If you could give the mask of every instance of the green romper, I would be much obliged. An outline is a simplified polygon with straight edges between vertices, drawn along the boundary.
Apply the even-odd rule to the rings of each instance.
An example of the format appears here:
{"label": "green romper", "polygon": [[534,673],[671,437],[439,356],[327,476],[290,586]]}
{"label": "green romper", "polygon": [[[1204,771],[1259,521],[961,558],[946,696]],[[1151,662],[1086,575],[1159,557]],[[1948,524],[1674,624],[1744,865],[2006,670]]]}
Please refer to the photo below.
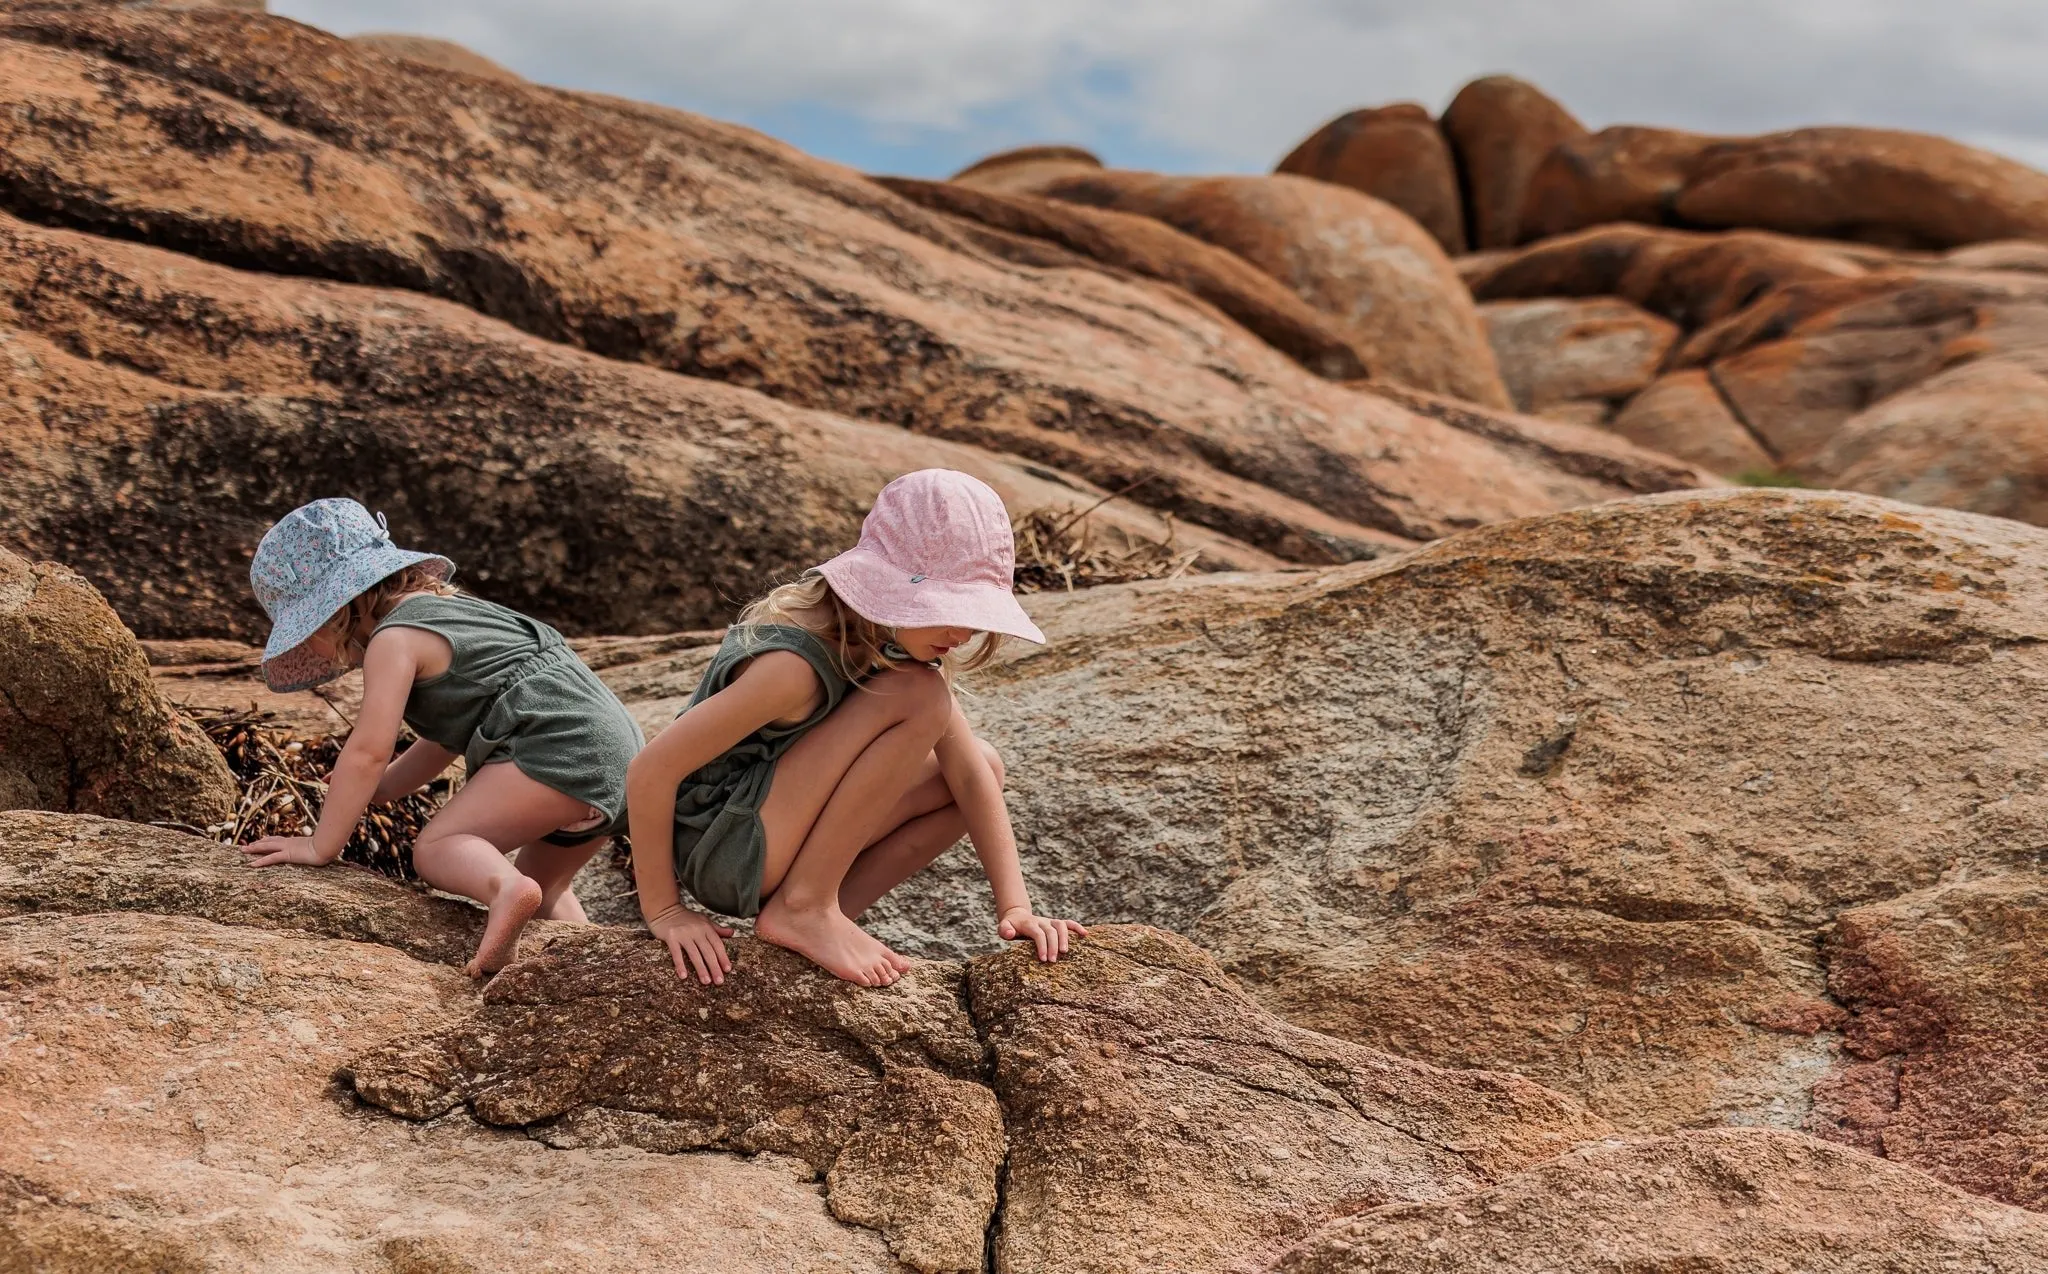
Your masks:
{"label": "green romper", "polygon": [[685,779],[678,787],[675,822],[675,864],[679,883],[704,906],[727,916],[750,917],[758,913],[767,839],[758,813],[771,786],[777,762],[795,743],[837,707],[854,683],[844,676],[825,644],[805,629],[781,625],[757,625],[730,629],[684,711],[726,688],[741,663],[771,651],[791,651],[808,660],[825,694],[813,714],[794,726],[764,726]]}
{"label": "green romper", "polygon": [[402,600],[377,627],[414,627],[441,635],[452,646],[453,658],[448,672],[414,682],[403,718],[418,736],[462,755],[470,775],[491,762],[512,761],[527,777],[589,805],[602,816],[547,835],[550,844],[573,845],[626,829],[626,767],[644,744],[644,736],[621,702],[582,662],[552,627],[473,596],[420,594]]}

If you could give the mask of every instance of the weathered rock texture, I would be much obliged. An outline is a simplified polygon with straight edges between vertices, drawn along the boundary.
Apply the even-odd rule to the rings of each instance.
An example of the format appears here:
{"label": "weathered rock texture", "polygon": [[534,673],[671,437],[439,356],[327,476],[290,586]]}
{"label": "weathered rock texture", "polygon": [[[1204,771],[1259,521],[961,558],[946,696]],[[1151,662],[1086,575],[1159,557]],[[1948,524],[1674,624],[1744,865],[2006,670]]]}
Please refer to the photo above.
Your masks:
{"label": "weathered rock texture", "polygon": [[88,582],[57,563],[31,563],[0,548],[0,810],[37,809],[101,814],[141,822],[164,820],[204,826],[228,816],[236,799],[235,781],[211,743],[159,695],[136,639]]}
{"label": "weathered rock texture", "polygon": [[[13,372],[0,385],[0,536],[54,554],[105,586],[116,609],[147,636],[264,635],[269,625],[247,589],[247,559],[270,520],[309,499],[345,492],[390,515],[395,536],[453,556],[466,586],[572,630],[646,631],[726,622],[734,604],[850,545],[872,493],[903,470],[936,464],[977,473],[1019,508],[1092,504],[1103,494],[1059,472],[957,443],[789,406],[753,392],[611,360],[538,339],[453,304],[398,292],[251,275],[157,250],[44,228],[0,216],[0,353]],[[1345,544],[1348,525],[1240,483],[1246,516],[1264,498],[1271,513],[1300,514],[1314,536]],[[1196,527],[1181,533],[1217,565],[1272,564],[1278,560]],[[1119,501],[1097,512],[1111,524],[1156,538],[1167,533],[1159,519]],[[1374,535],[1350,526],[1361,546]]]}
{"label": "weathered rock texture", "polygon": [[1663,1274],[1782,1271],[1804,1274],[1948,1274],[2020,1274],[2048,1263],[2048,1219],[1969,1197],[1910,1172],[1887,1169],[1853,1153],[1777,1131],[1729,1129],[1671,1138],[1592,1145],[1495,1187],[1451,1202],[1383,1207],[1336,1223],[1272,1267],[1272,1274],[1541,1274],[1561,1270]]}
{"label": "weathered rock texture", "polygon": [[1485,405],[1508,405],[1471,302],[1440,247],[1408,215],[1357,191],[1295,176],[1185,178],[1118,170],[1061,175],[1036,185],[1032,192],[1072,202],[1151,216],[1200,239],[1232,251],[1273,276],[1353,333],[1377,375],[1421,389],[1444,392]]}
{"label": "weathered rock texture", "polygon": [[[900,1270],[878,1234],[835,1222],[799,1163],[773,1156],[650,1153],[629,1148],[553,1148],[454,1118],[419,1127],[357,1110],[331,1080],[345,1060],[395,1034],[458,1019],[472,991],[458,970],[416,962],[388,947],[167,915],[101,914],[0,918],[0,1193],[0,1268],[82,1274],[116,1270],[464,1271],[546,1267],[589,1274],[604,1271]],[[29,853],[0,833],[0,855]]]}
{"label": "weathered rock texture", "polygon": [[719,989],[679,980],[666,951],[642,933],[592,930],[562,939],[492,981],[478,1013],[453,1027],[402,1037],[350,1062],[348,1080],[363,1099],[414,1120],[430,1120],[464,1104],[485,1124],[526,1129],[539,1140],[561,1147],[633,1146],[668,1153],[707,1147],[794,1156],[825,1177],[833,1214],[883,1231],[899,1259],[926,1273],[980,1270],[1004,1149],[1003,1120],[993,1095],[980,1082],[981,1044],[961,1005],[958,968],[928,964],[881,996],[832,978],[794,954],[747,939],[737,944],[732,975]]}
{"label": "weathered rock texture", "polygon": [[1922,134],[1853,127],[1808,128],[1750,138],[1718,138],[1663,129],[1619,125],[1554,147],[1529,181],[1519,229],[1523,239],[1537,239],[1618,220],[1712,228],[1752,228],[1898,247],[1944,249],[1994,240],[2048,236],[2048,174],[1961,143]]}
{"label": "weathered rock texture", "polygon": [[1101,928],[1056,965],[1044,965],[1017,952],[976,960],[968,973],[972,1010],[989,1039],[1010,1139],[1003,1222],[994,1250],[998,1270],[1172,1271],[1221,1274],[1261,1263],[1303,1234],[1316,1219],[1394,1200],[1427,1200],[1462,1194],[1606,1131],[1606,1126],[1554,1092],[1512,1076],[1440,1071],[1280,1024],[1235,987],[1214,961],[1184,940],[1155,930]]}
{"label": "weathered rock texture", "polygon": [[1517,408],[1556,418],[1604,425],[1617,407],[1655,380],[1680,331],[1675,325],[1623,301],[1609,298],[1491,302],[1481,307],[1481,315],[1505,381]]}
{"label": "weathered rock texture", "polygon": [[[1051,913],[1156,924],[1195,936],[1263,1002],[1297,1023],[1430,1063],[1518,1072],[1580,1096],[1615,1124],[1649,1130],[1727,1121],[1797,1128],[1807,1120],[1812,1089],[1838,1061],[1844,1009],[1830,997],[1816,936],[1840,913],[1934,886],[1951,873],[2032,870],[2048,829],[2032,732],[2048,701],[2048,531],[1860,497],[1731,491],[1643,499],[1466,533],[1388,563],[1319,573],[1180,581],[1032,600],[1053,641],[983,676],[968,711],[1009,761],[1010,797],[1037,903]],[[890,937],[933,950],[975,950],[993,925],[972,856],[956,854],[885,905]]]}
{"label": "weathered rock texture", "polygon": [[[1683,336],[1663,360],[1663,375],[1619,407],[1607,423],[1632,442],[1668,451],[1718,473],[1777,469],[1806,482],[2032,521],[2048,520],[2048,447],[2044,447],[2041,368],[2048,365],[2048,282],[2013,245],[1991,245],[1947,255],[1895,252],[1753,232],[1718,235],[1614,225],[1546,241],[1478,263],[1466,277],[1486,306],[1548,298],[1615,298],[1677,324]],[[1568,357],[1566,335],[1525,331],[1526,359],[1541,367]]]}
{"label": "weathered rock texture", "polygon": [[1050,178],[1103,169],[1100,158],[1084,148],[1065,145],[1035,145],[1016,148],[984,157],[953,175],[948,183],[986,191],[1003,193],[1026,192]]}
{"label": "weathered rock texture", "polygon": [[1814,1128],[1969,1190],[2038,1210],[2048,1210],[2048,1131],[2041,1111],[2048,1092],[2048,1033],[2039,1010],[2048,987],[2039,952],[2048,937],[2048,891],[2039,875],[2026,873],[1951,884],[1844,913],[1829,938],[1829,988],[1848,1011],[1843,1064],[1816,1094]]}
{"label": "weathered rock texture", "polygon": [[1582,124],[1559,104],[1529,83],[1504,74],[1478,78],[1464,86],[1446,109],[1440,123],[1458,162],[1468,203],[1467,219],[1473,247],[1486,251],[1522,243],[1521,217],[1530,181],[1549,153],[1561,144],[1588,136]]}
{"label": "weathered rock texture", "polygon": [[351,37],[351,43],[388,55],[450,71],[492,79],[515,81],[523,78],[503,66],[452,41],[430,37],[393,33],[367,33]]}
{"label": "weathered rock texture", "polygon": [[1317,310],[1276,279],[1234,253],[1215,247],[1152,218],[954,183],[881,178],[881,184],[926,208],[970,220],[1003,234],[991,247],[1029,263],[1054,267],[1090,262],[1170,283],[1213,306],[1316,374],[1339,381],[1367,376],[1369,351],[1361,350],[1334,317]]}
{"label": "weathered rock texture", "polygon": [[1322,126],[1282,159],[1275,171],[1314,178],[1358,190],[1394,206],[1414,219],[1450,254],[1462,253],[1469,247],[1457,165],[1446,139],[1426,109],[1412,102],[1347,112]]}
{"label": "weathered rock texture", "polygon": [[[282,349],[247,349],[232,288],[190,260],[265,273],[241,286],[290,310],[310,285],[278,283],[278,274],[374,285],[358,304],[420,314],[421,294],[467,307],[557,345],[756,391],[792,404],[973,444],[1067,472],[1282,556],[1316,562],[1367,556],[1386,535],[1407,539],[1619,493],[1557,470],[1533,454],[1321,381],[1211,309],[1152,283],[1093,270],[1046,271],[977,246],[985,232],[745,131],[658,108],[471,76],[452,94],[449,75],[275,18],[215,11],[181,14],[12,0],[0,9],[0,200],[16,217],[104,237],[56,244],[47,230],[12,229],[4,258],[28,260],[0,289],[10,354],[53,383],[9,408],[68,459],[79,435],[139,429],[134,420],[219,415],[248,437],[287,429],[279,454],[320,454],[392,431],[363,412],[386,396],[424,411],[441,375],[359,358],[350,324],[307,334],[290,314],[276,318]],[[419,356],[452,373],[513,381],[444,404],[460,426],[444,441],[476,488],[587,509],[621,506],[637,466],[597,432],[614,412],[540,411],[559,447],[590,452],[614,478],[600,489],[522,485],[535,462],[470,419],[532,414],[532,397],[580,400],[585,383],[642,374],[588,364],[542,376],[484,355],[470,338],[455,352],[427,340]],[[1376,259],[1407,261],[1419,240],[1425,291],[1464,316],[1463,344],[1487,393],[1490,356],[1433,243],[1390,211],[1350,233],[1394,237]],[[631,559],[591,537],[589,554],[534,552],[535,578],[499,576],[514,589],[575,588],[572,555],[606,572]],[[276,385],[338,376],[355,404],[318,414],[295,402],[247,404],[244,383]],[[100,297],[95,257],[106,237],[138,240],[185,256],[141,267],[119,256]],[[642,617],[628,625],[586,615],[587,626],[646,628],[705,622],[633,600]],[[637,543],[698,542],[705,559],[751,556],[696,539],[708,526]],[[282,491],[234,501],[251,524],[288,501]],[[63,332],[73,318],[136,309],[86,338]],[[7,538],[52,554],[50,530],[9,524]],[[661,481],[638,488],[663,509],[694,506]],[[1645,479],[1684,482],[1683,472],[1643,455]],[[205,635],[194,622],[162,629],[128,615],[152,635]],[[203,448],[213,430],[181,425],[174,432]],[[116,589],[119,579],[80,559],[87,576]],[[194,455],[191,464],[221,482],[222,464]],[[52,271],[49,255],[68,252],[81,263]],[[417,451],[391,468],[439,464]],[[166,282],[135,279],[137,269],[173,272]],[[1374,370],[1400,352],[1374,347]],[[104,497],[77,500],[105,519]]]}

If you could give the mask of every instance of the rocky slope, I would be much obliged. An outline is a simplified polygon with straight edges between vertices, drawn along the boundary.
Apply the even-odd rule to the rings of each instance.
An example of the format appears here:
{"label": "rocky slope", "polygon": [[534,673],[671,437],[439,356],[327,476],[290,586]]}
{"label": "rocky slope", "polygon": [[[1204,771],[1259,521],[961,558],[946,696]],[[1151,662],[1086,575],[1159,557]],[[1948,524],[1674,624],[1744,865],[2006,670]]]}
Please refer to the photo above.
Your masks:
{"label": "rocky slope", "polygon": [[[147,570],[91,556],[108,519],[194,565],[206,591],[224,595],[252,526],[302,497],[224,459],[272,443],[286,456],[374,449],[365,497],[430,501],[395,476],[449,463],[492,479],[476,487],[537,503],[506,538],[561,546],[491,570],[509,602],[574,587],[578,567],[637,559],[649,543],[714,543],[725,514],[671,467],[715,438],[755,432],[726,422],[806,408],[895,430],[895,465],[930,454],[913,437],[944,437],[1069,474],[1282,558],[1329,563],[1471,524],[1696,481],[1689,469],[1586,431],[1579,462],[1499,428],[1480,433],[1323,381],[1187,292],[1074,256],[1062,266],[1021,264],[986,244],[989,231],[751,133],[671,111],[503,80],[455,76],[262,15],[9,0],[0,6],[0,200],[13,270],[0,279],[0,324],[13,366],[4,435],[14,449],[0,532],[11,545],[73,562],[148,636],[246,632],[247,612],[171,623],[133,596]],[[702,624],[707,582],[609,579],[601,587],[638,618],[583,618],[585,631]],[[210,483],[253,482],[231,505],[243,521],[187,546],[214,500],[121,497],[130,463],[148,484],[165,449]],[[587,485],[499,432],[533,416],[554,444],[605,458]],[[843,538],[848,509],[818,520],[793,515],[730,508],[731,521],[826,544]],[[650,527],[561,528],[545,510],[558,504],[670,510]],[[785,567],[734,545],[705,556],[742,565],[745,594]],[[652,482],[606,422],[639,416],[644,425]],[[469,380],[459,395],[437,400],[440,376]],[[477,531],[443,547],[482,557]],[[708,504],[701,526],[658,524]],[[406,344],[383,343],[385,311]],[[317,279],[376,289],[339,294]],[[657,447],[680,421],[686,441]],[[435,418],[458,427],[419,437]]]}
{"label": "rocky slope", "polygon": [[[1643,1132],[1726,1122],[1814,1130],[2013,1203],[2036,1201],[2030,1164],[2048,1141],[2024,1111],[2042,1099],[2026,982],[1997,974],[2032,948],[2019,900],[2037,888],[2043,826],[2032,745],[2048,543],[2031,527],[1846,495],[1732,492],[1644,499],[1467,533],[1389,562],[1320,573],[1209,577],[1030,599],[1053,644],[1016,654],[972,683],[968,712],[1005,754],[1027,872],[1041,905],[1091,919],[1141,922],[1192,934],[1269,1007],[1301,1025],[1437,1064],[1514,1071],[1578,1095],[1613,1124]],[[878,909],[890,939],[937,956],[982,951],[994,926],[973,858],[960,851]],[[710,651],[700,642],[591,655],[650,731],[673,719]],[[213,677],[158,670],[174,696],[239,702],[250,683],[229,664]],[[622,898],[604,913],[630,924],[634,908]],[[599,868],[589,892],[620,898]],[[1982,919],[1941,921],[1950,906]]]}
{"label": "rocky slope", "polygon": [[[0,814],[0,1103],[0,1261],[48,1271],[253,1266],[313,1271],[472,1270],[539,1258],[563,1269],[1029,1271],[1344,1269],[1384,1231],[1479,1214],[1481,1230],[1439,1228],[1469,1254],[1530,1226],[1681,1264],[1725,1251],[1731,1211],[1772,1251],[1827,1251],[1828,1270],[1908,1257],[1945,1270],[2018,1270],[2048,1247],[2048,1220],[1946,1189],[1915,1172],[1787,1134],[1687,1133],[1647,1143],[1603,1143],[1612,1130],[1570,1099],[1517,1076],[1437,1069],[1275,1022],[1186,940],[1146,929],[1103,928],[1054,967],[1015,951],[923,966],[888,990],[854,989],[779,951],[739,940],[733,978],[717,989],[676,982],[659,947],[631,933],[540,924],[481,997],[423,941],[409,954],[366,935],[354,919],[366,902],[460,951],[474,912],[344,867],[251,873],[224,847],[108,819]],[[1443,1269],[1443,1244],[1421,1243],[1356,1268]],[[162,891],[147,883],[173,860],[194,888]],[[1826,1234],[1804,1201],[1829,1201]]]}

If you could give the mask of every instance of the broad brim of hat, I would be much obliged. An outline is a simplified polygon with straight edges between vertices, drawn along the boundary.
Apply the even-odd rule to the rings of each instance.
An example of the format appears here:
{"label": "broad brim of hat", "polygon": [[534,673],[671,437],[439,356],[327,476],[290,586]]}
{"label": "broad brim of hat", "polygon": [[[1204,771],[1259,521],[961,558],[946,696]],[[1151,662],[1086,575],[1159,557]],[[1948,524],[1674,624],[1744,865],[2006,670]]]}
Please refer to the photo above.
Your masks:
{"label": "broad brim of hat", "polygon": [[262,672],[266,683],[272,691],[286,692],[313,688],[339,677],[347,669],[307,648],[304,643],[351,601],[399,571],[420,564],[444,581],[456,570],[452,560],[438,555],[404,550],[391,546],[375,546],[353,553],[321,578],[307,593],[281,607],[263,653]]}
{"label": "broad brim of hat", "polygon": [[875,553],[855,547],[817,567],[840,598],[857,613],[872,622],[894,628],[959,627],[1004,635],[1043,644],[1044,634],[1023,609],[1010,589],[983,583],[959,583],[929,577],[912,584],[910,576]]}

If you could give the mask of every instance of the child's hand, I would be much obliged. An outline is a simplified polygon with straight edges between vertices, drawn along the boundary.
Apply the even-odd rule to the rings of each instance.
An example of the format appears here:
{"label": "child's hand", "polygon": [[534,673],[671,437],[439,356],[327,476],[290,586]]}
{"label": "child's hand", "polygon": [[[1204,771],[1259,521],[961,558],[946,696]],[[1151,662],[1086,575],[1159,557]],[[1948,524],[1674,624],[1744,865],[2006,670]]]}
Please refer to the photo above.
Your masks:
{"label": "child's hand", "polygon": [[732,928],[716,924],[708,917],[676,903],[647,921],[649,930],[668,946],[679,978],[689,981],[693,969],[698,980],[705,985],[722,984],[725,974],[731,970],[731,960],[722,940],[735,934]]}
{"label": "child's hand", "polygon": [[1024,938],[1033,942],[1039,961],[1054,962],[1068,951],[1071,937],[1085,937],[1087,932],[1084,926],[1074,921],[1036,917],[1027,907],[1015,907],[1004,913],[999,922],[999,935],[1006,940]]}
{"label": "child's hand", "polygon": [[241,847],[247,865],[260,868],[283,863],[314,865],[326,865],[334,861],[315,847],[314,837],[309,836],[269,836]]}

